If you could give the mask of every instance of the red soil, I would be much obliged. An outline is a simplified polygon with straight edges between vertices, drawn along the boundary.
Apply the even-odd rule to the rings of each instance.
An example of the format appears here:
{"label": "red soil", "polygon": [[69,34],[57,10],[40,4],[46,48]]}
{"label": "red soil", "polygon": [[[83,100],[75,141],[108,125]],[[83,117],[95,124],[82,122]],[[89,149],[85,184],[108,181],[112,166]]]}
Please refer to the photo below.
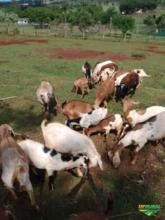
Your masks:
{"label": "red soil", "polygon": [[[127,55],[123,54],[119,54],[110,52],[94,51],[90,50],[72,49],[62,49],[59,48],[55,49],[51,49],[46,51],[42,50],[37,50],[37,52],[42,53],[46,53],[47,55],[50,59],[54,58],[59,59],[65,59],[69,60],[78,59],[85,59],[89,58],[94,59],[110,59],[114,61],[132,60],[140,60],[137,58],[130,57]],[[143,57],[142,59],[144,59]]]}
{"label": "red soil", "polygon": [[35,43],[46,43],[49,41],[46,39],[22,39],[18,40],[12,40],[4,41],[0,41],[0,46],[4,46],[13,45],[20,44]]}

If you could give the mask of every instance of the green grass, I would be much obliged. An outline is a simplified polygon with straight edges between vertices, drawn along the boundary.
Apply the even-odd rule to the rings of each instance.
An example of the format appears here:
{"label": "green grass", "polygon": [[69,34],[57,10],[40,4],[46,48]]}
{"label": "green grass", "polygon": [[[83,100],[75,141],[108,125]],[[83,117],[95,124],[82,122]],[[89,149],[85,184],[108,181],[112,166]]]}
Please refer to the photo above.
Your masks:
{"label": "green grass", "polygon": [[[93,65],[99,60],[87,58],[83,59],[68,60],[60,59],[49,59],[46,52],[38,52],[39,50],[46,51],[49,49],[62,48],[76,48],[86,50],[109,51],[115,53],[124,54],[131,57],[134,54],[143,54],[146,58],[142,60],[136,60],[116,61],[120,69],[126,70],[136,68],[143,68],[151,77],[145,79],[140,87],[135,94],[134,99],[140,101],[140,107],[146,107],[155,104],[165,105],[165,79],[164,56],[163,54],[154,53],[143,50],[149,48],[147,43],[116,42],[91,40],[79,40],[69,39],[49,38],[48,44],[40,44],[34,43],[23,45],[0,46],[0,61],[6,60],[8,63],[0,63],[0,97],[18,96],[15,98],[1,103],[0,112],[0,123],[9,123],[17,132],[24,132],[29,135],[32,139],[42,140],[40,125],[42,118],[40,114],[40,105],[37,103],[35,95],[36,89],[42,80],[49,80],[55,88],[55,94],[60,103],[67,99],[82,99],[71,92],[74,79],[78,78],[82,76],[81,67],[86,59]],[[109,191],[113,191],[115,195],[115,201],[113,215],[129,212],[137,211],[137,215],[126,216],[118,219],[129,220],[141,220],[153,219],[138,213],[137,207],[139,203],[160,203],[163,208],[165,197],[163,193],[163,184],[165,177],[162,170],[162,174],[150,172],[147,176],[144,185],[140,185],[134,181],[140,178],[140,173],[143,169],[136,171],[129,166],[118,170],[114,170],[106,159],[104,147],[98,146],[98,150],[103,156],[106,169],[102,172],[96,169],[97,173],[93,172],[94,183],[91,181],[87,181],[76,195],[71,198],[66,196],[69,192],[81,179],[72,177],[68,174],[60,174],[55,183],[55,192],[50,193],[43,198],[43,210],[45,219],[68,219],[71,214],[86,210],[103,210],[106,205],[107,195]],[[19,219],[41,219],[38,215],[31,210],[27,205],[27,200],[21,199],[19,203],[13,203]],[[121,112],[121,105],[111,101],[108,106],[110,111],[115,112]],[[84,100],[93,104],[96,90],[94,88]],[[53,120],[64,122],[64,117],[59,113]],[[35,186],[35,193],[38,201],[39,199],[39,194]],[[157,45],[160,50],[165,50],[165,46],[161,45]],[[165,212],[162,208],[161,213],[165,215]],[[98,140],[94,139],[97,144]]]}

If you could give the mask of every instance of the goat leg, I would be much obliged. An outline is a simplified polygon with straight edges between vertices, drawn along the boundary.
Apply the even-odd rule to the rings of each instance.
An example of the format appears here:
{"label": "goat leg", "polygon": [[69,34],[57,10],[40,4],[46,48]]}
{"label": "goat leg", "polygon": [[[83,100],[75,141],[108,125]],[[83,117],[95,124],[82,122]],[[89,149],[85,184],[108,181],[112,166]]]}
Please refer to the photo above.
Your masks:
{"label": "goat leg", "polygon": [[49,191],[53,191],[54,189],[54,180],[56,179],[57,175],[57,171],[55,171],[53,175],[49,177],[48,183],[49,189]]}

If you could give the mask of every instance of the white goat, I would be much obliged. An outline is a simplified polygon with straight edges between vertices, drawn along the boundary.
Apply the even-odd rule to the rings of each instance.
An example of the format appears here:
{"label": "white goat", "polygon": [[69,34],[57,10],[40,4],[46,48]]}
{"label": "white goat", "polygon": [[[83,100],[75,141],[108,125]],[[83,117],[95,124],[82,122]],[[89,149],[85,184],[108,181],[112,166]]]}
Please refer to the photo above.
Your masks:
{"label": "white goat", "polygon": [[92,140],[88,137],[73,130],[65,125],[62,124],[57,122],[47,124],[47,120],[45,118],[41,124],[42,133],[44,138],[45,144],[48,147],[53,148],[60,152],[65,153],[70,153],[74,155],[78,154],[79,153],[84,153],[88,156],[89,160],[89,167],[94,167],[98,165],[99,165],[100,169],[103,169],[102,165],[102,161],[100,156],[96,149],[95,145]]}
{"label": "white goat", "polygon": [[131,164],[134,164],[135,162],[137,157],[137,153],[141,150],[148,141],[156,141],[164,138],[165,136],[165,125],[164,127],[165,121],[165,112],[161,112],[156,116],[143,123],[139,124],[138,124],[121,139],[120,140],[114,147],[113,149],[108,152],[108,155],[109,157],[112,161],[115,168],[116,167],[117,168],[120,164],[120,154],[123,149],[131,145],[135,145],[136,147],[134,152],[135,154]]}
{"label": "white goat", "polygon": [[68,120],[67,119],[66,123],[69,127],[73,128],[74,125],[78,125],[83,128],[88,128],[89,126],[93,126],[98,124],[100,121],[106,117],[108,110],[107,108],[103,108],[99,107],[97,108],[92,111],[88,113],[80,113],[80,117],[76,119]]}

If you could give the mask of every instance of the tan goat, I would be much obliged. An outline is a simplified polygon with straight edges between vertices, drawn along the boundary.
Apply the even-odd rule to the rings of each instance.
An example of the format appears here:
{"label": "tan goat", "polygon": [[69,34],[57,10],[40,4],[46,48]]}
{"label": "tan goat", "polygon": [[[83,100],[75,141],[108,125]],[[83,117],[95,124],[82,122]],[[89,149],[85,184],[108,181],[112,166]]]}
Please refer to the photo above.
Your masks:
{"label": "tan goat", "polygon": [[71,91],[74,91],[75,89],[76,94],[81,93],[82,94],[82,98],[84,98],[85,94],[88,93],[89,93],[89,86],[87,78],[83,77],[84,78],[80,78],[76,80],[75,80],[73,84],[74,84],[73,90]]}
{"label": "tan goat", "polygon": [[114,79],[108,79],[104,81],[99,87],[96,92],[95,106],[101,106],[103,103],[104,107],[107,107],[107,103],[109,100],[109,99],[113,97],[115,93],[115,83]]}
{"label": "tan goat", "polygon": [[86,102],[81,101],[77,100],[69,100],[71,101],[66,101],[62,103],[61,107],[60,111],[61,110],[63,114],[66,118],[67,119],[74,119],[80,117],[81,117],[81,113],[86,113],[91,112],[94,108],[94,106]]}

